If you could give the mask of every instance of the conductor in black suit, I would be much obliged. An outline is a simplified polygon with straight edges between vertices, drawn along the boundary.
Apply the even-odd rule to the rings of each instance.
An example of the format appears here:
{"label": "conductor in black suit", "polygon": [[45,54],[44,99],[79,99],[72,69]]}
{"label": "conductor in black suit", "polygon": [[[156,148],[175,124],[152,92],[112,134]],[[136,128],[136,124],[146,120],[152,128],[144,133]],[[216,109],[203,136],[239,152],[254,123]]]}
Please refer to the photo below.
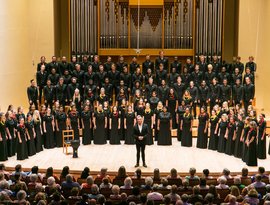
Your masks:
{"label": "conductor in black suit", "polygon": [[135,166],[136,167],[140,166],[139,165],[140,156],[140,152],[142,153],[142,157],[143,165],[144,167],[148,167],[147,166],[145,162],[145,151],[146,141],[148,134],[148,129],[147,124],[143,123],[143,120],[141,116],[139,114],[136,119],[137,121],[137,122],[133,128],[133,134],[135,139],[137,152],[137,162]]}

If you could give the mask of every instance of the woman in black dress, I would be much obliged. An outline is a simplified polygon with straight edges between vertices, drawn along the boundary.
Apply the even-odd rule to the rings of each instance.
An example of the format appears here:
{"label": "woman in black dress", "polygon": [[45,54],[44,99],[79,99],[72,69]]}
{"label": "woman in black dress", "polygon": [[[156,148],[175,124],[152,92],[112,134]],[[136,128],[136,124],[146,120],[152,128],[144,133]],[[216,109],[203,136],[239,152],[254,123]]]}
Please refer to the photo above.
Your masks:
{"label": "woman in black dress", "polygon": [[157,129],[159,131],[158,136],[158,145],[172,145],[171,133],[172,127],[172,122],[171,115],[168,111],[167,113],[167,107],[165,106],[164,105],[163,109],[162,113],[161,111],[158,118]]}
{"label": "woman in black dress", "polygon": [[209,142],[208,149],[213,150],[217,150],[218,144],[218,135],[219,119],[215,110],[213,110],[211,111],[210,124],[210,137]]}
{"label": "woman in black dress", "polygon": [[235,146],[236,134],[236,126],[234,116],[232,116],[229,118],[229,122],[227,127],[227,131],[226,140],[227,138],[226,147],[225,154],[229,155],[233,155],[234,153]]}
{"label": "woman in black dress", "polygon": [[25,115],[23,111],[23,107],[19,106],[17,110],[16,118],[19,123],[19,119],[21,118],[25,118],[23,119],[26,120]]}
{"label": "woman in black dress", "polygon": [[187,147],[192,147],[192,131],[193,121],[193,117],[190,112],[190,108],[188,107],[186,107],[185,112],[183,115],[183,116],[180,123],[180,129],[182,132],[181,145]]}
{"label": "woman in black dress", "polygon": [[32,119],[32,115],[30,114],[27,115],[27,120],[25,124],[26,130],[26,135],[28,140],[27,141],[28,152],[28,156],[32,156],[36,154],[36,150],[35,143],[36,134],[34,128],[34,123]]}
{"label": "woman in black dress", "polygon": [[44,118],[46,115],[46,106],[45,105],[41,105],[40,116],[42,128],[42,146],[43,144],[45,148],[46,134],[44,131],[44,125],[43,127]]}
{"label": "woman in black dress", "polygon": [[227,114],[222,114],[221,117],[221,119],[219,123],[219,127],[218,142],[218,147],[217,151],[221,153],[224,153],[226,149],[226,139],[225,137],[227,129],[228,123],[228,118]]}
{"label": "woman in black dress", "polygon": [[73,129],[74,133],[74,138],[75,140],[79,140],[79,135],[80,123],[79,114],[75,105],[74,104],[71,108],[71,110],[68,115],[68,117],[70,120],[70,127],[71,125],[70,129]]}
{"label": "woman in black dress", "polygon": [[170,88],[169,91],[168,99],[166,101],[166,105],[168,108],[168,112],[171,113],[172,119],[172,125],[173,129],[176,129],[177,128],[176,123],[176,116],[178,105],[178,97],[176,93],[175,93],[173,88]]}
{"label": "woman in black dress", "polygon": [[247,152],[247,147],[246,142],[245,144],[247,138],[248,132],[250,128],[250,118],[248,117],[245,118],[244,132],[242,137],[241,140],[243,142],[242,153],[242,161],[245,162],[246,162]]}
{"label": "woman in black dress", "polygon": [[247,151],[246,164],[249,166],[257,166],[257,145],[256,141],[257,133],[257,125],[255,121],[251,121],[250,124],[250,128],[248,132],[247,137],[245,142],[247,146]]}
{"label": "woman in black dress", "polygon": [[159,116],[162,111],[163,113],[163,103],[160,101],[159,101],[156,108],[155,107],[154,114],[154,118],[155,134],[155,141],[159,140],[158,139],[158,135],[159,131],[157,128]]}
{"label": "woman in black dress", "polygon": [[27,143],[26,131],[24,119],[23,117],[19,119],[19,125],[17,127],[17,145],[17,160],[23,160],[28,158],[28,154]]}
{"label": "woman in black dress", "polygon": [[64,111],[64,107],[60,105],[58,113],[57,111],[55,117],[56,133],[56,147],[63,147],[63,140],[62,131],[67,129],[67,115]]}
{"label": "woman in black dress", "polygon": [[184,102],[186,107],[190,107],[191,109],[193,102],[192,96],[191,96],[189,91],[187,89],[184,93],[183,98],[182,98]]}
{"label": "woman in black dress", "polygon": [[135,103],[134,106],[135,116],[139,116],[137,115],[143,116],[144,111],[145,107],[143,98],[140,98],[135,107]]}
{"label": "woman in black dress", "polygon": [[236,122],[236,136],[235,145],[234,156],[238,158],[241,158],[242,156],[242,152],[243,142],[241,140],[244,133],[244,125],[243,118],[241,114],[236,115],[238,116],[238,120]]}
{"label": "woman in black dress", "polygon": [[151,109],[151,110],[155,110],[158,104],[159,100],[159,97],[158,99],[156,91],[153,91],[151,96],[149,100],[150,105]]}
{"label": "woman in black dress", "polygon": [[79,89],[76,88],[73,96],[73,103],[75,104],[77,112],[80,113],[81,113],[82,110],[80,109],[82,109],[81,104],[82,106],[81,102],[82,104],[82,100]]}
{"label": "woman in black dress", "polygon": [[45,146],[43,146],[47,149],[50,149],[55,147],[54,130],[55,132],[54,124],[55,124],[54,120],[54,116],[52,115],[51,110],[50,108],[47,108],[46,114],[43,119],[43,127],[45,138]]}
{"label": "woman in black dress", "polygon": [[258,127],[258,144],[257,151],[258,159],[266,159],[266,125],[265,116],[264,114],[260,114],[259,118]]}
{"label": "woman in black dress", "polygon": [[98,95],[96,99],[97,105],[98,107],[101,103],[102,106],[104,103],[104,102],[109,101],[109,97],[106,95],[105,90],[103,87],[100,89],[100,94]]}
{"label": "woman in black dress", "polygon": [[8,159],[8,155],[7,142],[8,137],[6,133],[6,118],[4,114],[5,113],[0,113],[0,161],[6,161]]}
{"label": "woman in black dress", "polygon": [[198,118],[199,122],[198,127],[197,147],[198,148],[206,149],[207,148],[208,136],[208,132],[209,116],[204,107],[201,107],[201,111],[199,116]]}
{"label": "woman in black dress", "polygon": [[112,112],[110,116],[110,121],[109,125],[110,133],[110,144],[122,144],[120,143],[120,139],[119,130],[120,130],[121,120],[119,112],[116,106],[114,106],[112,110]]}
{"label": "woman in black dress", "polygon": [[103,110],[102,105],[100,104],[97,109],[97,110],[94,114],[93,118],[94,138],[94,144],[106,144],[106,139],[105,133],[106,135],[105,130],[107,127],[107,119],[106,115]]}
{"label": "woman in black dress", "polygon": [[124,122],[125,117],[127,108],[127,101],[126,99],[122,99],[121,104],[119,104],[118,108],[120,115],[121,123],[119,132],[120,138],[121,140],[125,140],[125,135]]}
{"label": "woman in black dress", "polygon": [[33,116],[34,128],[36,135],[35,141],[36,151],[37,153],[41,151],[43,151],[42,142],[43,141],[42,138],[43,133],[42,129],[41,118],[38,110],[35,110]]}
{"label": "woman in black dress", "polygon": [[187,107],[186,108],[185,103],[186,102],[182,101],[180,106],[178,106],[177,111],[176,117],[177,131],[177,137],[178,141],[181,141],[182,137],[182,130],[180,129],[181,125],[182,117],[183,119],[183,114],[184,114]]}
{"label": "woman in black dress", "polygon": [[105,134],[106,140],[110,140],[110,136],[109,123],[110,121],[109,120],[111,113],[110,107],[109,106],[109,102],[107,101],[105,101],[103,105],[103,110],[107,119],[108,119],[107,121],[106,128],[104,128],[105,130]]}
{"label": "woman in black dress", "polygon": [[149,103],[146,103],[145,109],[143,114],[144,122],[144,123],[148,125],[148,135],[146,141],[146,145],[150,145],[154,144],[153,139],[153,126],[154,122],[153,115],[153,111],[152,111]]}
{"label": "woman in black dress", "polygon": [[84,105],[84,110],[82,111],[81,118],[81,122],[83,131],[83,135],[82,140],[83,145],[86,145],[91,144],[92,134],[92,120],[91,118],[92,114],[89,108],[90,107],[86,105],[85,107]]}
{"label": "woman in black dress", "polygon": [[134,113],[131,105],[129,105],[127,111],[125,115],[124,122],[124,129],[126,130],[125,139],[125,144],[133,144],[135,143],[133,133],[133,128],[135,124],[136,120],[135,117],[135,113]]}
{"label": "woman in black dress", "polygon": [[6,127],[6,132],[8,137],[7,144],[8,153],[8,157],[14,156],[16,152],[16,132],[17,122],[15,117],[11,110],[7,112]]}

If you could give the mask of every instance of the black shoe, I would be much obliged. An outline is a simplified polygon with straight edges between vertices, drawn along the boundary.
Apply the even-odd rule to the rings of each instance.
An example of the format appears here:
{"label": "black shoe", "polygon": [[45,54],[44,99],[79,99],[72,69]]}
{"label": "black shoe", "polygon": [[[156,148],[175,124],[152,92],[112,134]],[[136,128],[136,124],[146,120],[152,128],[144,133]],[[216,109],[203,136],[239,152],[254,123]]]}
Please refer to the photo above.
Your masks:
{"label": "black shoe", "polygon": [[138,162],[135,166],[135,168],[138,167],[139,167],[139,166]]}
{"label": "black shoe", "polygon": [[147,166],[144,162],[143,167],[147,168]]}

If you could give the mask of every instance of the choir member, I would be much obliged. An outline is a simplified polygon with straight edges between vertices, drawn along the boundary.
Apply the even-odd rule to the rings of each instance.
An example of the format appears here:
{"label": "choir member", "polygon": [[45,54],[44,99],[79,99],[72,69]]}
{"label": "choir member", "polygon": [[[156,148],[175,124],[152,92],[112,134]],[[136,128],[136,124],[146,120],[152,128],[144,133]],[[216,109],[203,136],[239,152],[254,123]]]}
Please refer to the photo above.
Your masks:
{"label": "choir member", "polygon": [[244,86],[244,96],[243,98],[245,110],[247,111],[248,106],[252,104],[254,98],[255,92],[255,88],[253,84],[252,85],[251,81],[249,77],[246,77],[245,80],[246,84]]}
{"label": "choir member", "polygon": [[187,90],[186,90],[183,95],[182,102],[184,102],[184,105],[187,107],[192,108],[193,106],[193,99],[189,91]]}
{"label": "choir member", "polygon": [[94,113],[93,118],[93,123],[94,135],[93,133],[94,139],[94,144],[106,144],[106,139],[105,133],[106,135],[105,130],[107,127],[107,117],[103,110],[102,104],[101,104],[97,107],[97,111]]}
{"label": "choir member", "polygon": [[51,84],[51,80],[47,80],[47,84],[48,85],[44,86],[43,90],[44,96],[44,102],[47,108],[48,107],[52,108],[52,106],[54,102],[54,89],[52,85]]}
{"label": "choir member", "polygon": [[164,69],[167,70],[168,70],[168,65],[169,67],[168,60],[165,56],[164,58],[164,51],[159,51],[159,55],[156,59],[155,62],[155,66],[156,70],[160,65],[161,64],[165,65],[164,66]]}
{"label": "choir member", "polygon": [[73,99],[72,99],[74,95],[75,90],[80,88],[79,82],[78,84],[77,81],[76,77],[72,77],[71,79],[71,83],[68,85],[67,90],[67,94],[69,103],[71,103]]}
{"label": "choir member", "polygon": [[167,103],[166,102],[166,98],[167,100],[169,92],[169,88],[166,84],[166,82],[163,78],[161,81],[161,84],[158,88],[159,96],[159,100],[162,101],[163,104]]}
{"label": "choir member", "polygon": [[158,135],[158,145],[170,145],[172,144],[171,133],[172,127],[172,123],[171,114],[167,111],[167,107],[165,105],[162,110],[159,114],[157,125]]}
{"label": "choir member", "polygon": [[184,66],[183,69],[183,73],[181,75],[182,80],[185,86],[185,88],[188,86],[191,80],[191,75],[188,71],[188,68]]}
{"label": "choir member", "polygon": [[71,107],[71,111],[69,112],[68,117],[70,121],[70,130],[71,128],[74,132],[74,138],[75,140],[79,140],[79,136],[80,122],[80,118],[79,114],[80,115],[75,105],[72,105]]}
{"label": "choir member", "polygon": [[8,157],[11,157],[15,155],[16,151],[16,132],[17,122],[13,112],[9,110],[6,115],[6,132],[8,137],[7,141]]}
{"label": "choir member", "polygon": [[125,135],[125,144],[129,144],[127,145],[133,144],[135,143],[133,135],[133,128],[136,122],[135,113],[134,113],[131,105],[129,105],[127,109],[127,111],[125,115],[124,122],[124,128],[126,132]]}
{"label": "choir member", "polygon": [[203,77],[204,73],[200,70],[200,68],[198,64],[195,65],[195,69],[191,74],[191,79],[194,83],[195,86],[198,87],[200,86],[202,79],[203,81]]}
{"label": "choir member", "polygon": [[144,75],[146,75],[148,69],[150,69],[153,73],[154,69],[154,64],[151,60],[151,58],[149,54],[147,54],[145,58],[145,60],[142,65],[143,76]]}
{"label": "choir member", "polygon": [[213,70],[216,74],[216,75],[220,72],[221,66],[220,58],[215,54],[214,53],[213,59],[211,63],[213,66]]}
{"label": "choir member", "polygon": [[40,69],[41,70],[37,72],[36,75],[36,80],[39,92],[39,103],[41,103],[41,101],[43,94],[43,89],[46,85],[47,79],[47,71],[45,69],[45,65],[41,65]]}
{"label": "choir member", "polygon": [[226,68],[224,64],[223,66],[217,77],[218,77],[220,83],[222,84],[225,78],[226,80],[227,78],[227,83],[230,84],[230,75],[226,70]]}
{"label": "choir member", "polygon": [[255,110],[252,109],[249,113],[249,116],[251,121],[255,121],[258,126],[258,124],[257,115]]}
{"label": "choir member", "polygon": [[132,77],[130,73],[128,73],[128,69],[127,66],[124,66],[123,68],[123,72],[121,72],[120,76],[120,80],[123,80],[124,82],[124,84],[128,89],[129,94],[131,92],[132,84]]}
{"label": "choir member", "polygon": [[189,56],[186,60],[186,62],[184,66],[184,68],[188,69],[187,70],[187,73],[191,74],[194,70],[194,65],[193,65],[190,57]]}
{"label": "choir member", "polygon": [[40,63],[37,64],[37,72],[40,71],[42,66],[44,66],[44,69],[47,64],[46,61],[46,57],[45,56],[41,56],[40,59]]}
{"label": "choir member", "polygon": [[237,56],[231,67],[232,67],[233,72],[237,67],[239,70],[240,74],[242,74],[244,70],[244,65],[241,61],[241,57],[239,56]]}
{"label": "choir member", "polygon": [[167,79],[167,70],[164,69],[164,64],[161,63],[157,68],[158,68],[156,71],[156,81],[158,86],[160,86],[162,82],[162,80],[166,81]]}
{"label": "choir member", "polygon": [[20,118],[19,121],[19,123],[17,127],[17,134],[18,138],[17,143],[17,160],[23,160],[28,158],[28,151],[26,142],[27,142],[26,130],[25,125],[24,118]]}
{"label": "choir member", "polygon": [[[196,63],[199,65],[199,70],[204,74],[207,70],[207,65],[206,60],[204,55],[200,55],[199,58],[199,62]],[[195,68],[196,70],[196,65]]]}
{"label": "choir member", "polygon": [[151,110],[151,107],[149,103],[146,103],[143,115],[142,114],[144,121],[144,123],[147,124],[148,128],[148,135],[146,141],[146,145],[150,145],[154,144],[153,139],[153,131],[154,119],[153,115],[154,116],[153,110]]}
{"label": "choir member", "polygon": [[198,131],[197,144],[197,148],[207,149],[208,136],[208,132],[209,116],[205,109],[205,107],[202,107],[200,110],[200,114],[198,118],[199,122],[198,125]]}
{"label": "choir member", "polygon": [[213,65],[211,64],[210,63],[207,67],[208,71],[207,69],[207,72],[205,72],[205,76],[204,78],[208,87],[211,85],[213,80],[216,76],[216,74],[213,70]]}
{"label": "choir member", "polygon": [[121,102],[118,106],[119,113],[120,115],[120,119],[121,121],[119,133],[120,137],[121,140],[125,140],[125,134],[124,123],[126,112],[127,112],[128,100],[127,101],[124,97]]}
{"label": "choir member", "polygon": [[75,69],[75,67],[78,62],[77,61],[77,57],[76,56],[72,56],[70,64],[70,70],[68,71],[73,72]]}
{"label": "choir member", "polygon": [[92,105],[90,106],[94,106],[95,101],[96,97],[94,92],[93,92],[92,88],[88,87],[86,87],[85,90],[84,98],[84,102],[89,101],[89,103]]}
{"label": "choir member", "polygon": [[178,97],[173,88],[170,88],[169,90],[168,97],[166,101],[166,105],[168,108],[168,112],[171,113],[172,121],[172,123],[173,129],[177,128],[176,123],[176,114],[178,106]]}
{"label": "choir member", "polygon": [[248,133],[250,129],[250,118],[248,117],[246,117],[245,120],[244,128],[244,132],[242,136],[241,141],[243,142],[242,153],[242,161],[245,162],[246,162],[247,158],[247,153],[246,155],[247,149],[247,147],[246,142]]}
{"label": "choir member", "polygon": [[151,110],[155,110],[157,106],[159,101],[160,101],[158,97],[157,96],[157,92],[155,91],[153,91],[149,100],[150,105],[151,109]]}
{"label": "choir member", "polygon": [[148,80],[148,82],[145,86],[145,91],[146,99],[149,101],[152,95],[152,94],[155,90],[156,93],[158,88],[156,84],[154,84],[154,80],[151,76]]}
{"label": "choir member", "polygon": [[226,101],[227,102],[229,103],[227,104],[230,104],[231,98],[231,87],[232,86],[228,85],[228,79],[226,78],[224,78],[222,82],[224,83],[221,85],[220,86],[220,102],[222,103]]}
{"label": "choir member", "polygon": [[110,123],[109,119],[111,114],[111,112],[108,101],[105,101],[103,104],[103,110],[107,119],[107,122],[105,130],[105,136],[108,141],[110,138],[109,121]]}
{"label": "choir member", "polygon": [[112,63],[112,59],[110,55],[109,57],[108,55],[107,60],[104,64],[105,73],[106,72],[107,72],[111,70],[111,66],[113,62]]}
{"label": "choir member", "polygon": [[92,120],[91,118],[92,114],[88,105],[85,105],[83,110],[81,114],[81,122],[83,133],[82,140],[82,144],[85,145],[91,144],[91,141],[93,137],[92,134]]}
{"label": "choir member", "polygon": [[88,68],[89,65],[91,64],[88,60],[88,56],[86,55],[84,55],[82,59],[82,62],[76,64],[75,63],[75,67],[74,71],[76,69],[76,65],[79,64],[81,67],[82,71],[85,71],[86,72]]}
{"label": "choir member", "polygon": [[190,109],[191,108],[187,107],[185,108],[185,112],[182,117],[180,124],[180,130],[182,131],[181,140],[181,145],[187,147],[192,147],[192,135],[193,117],[191,113],[190,114]]}
{"label": "choir member", "polygon": [[52,73],[51,72],[53,68],[57,71],[58,74],[59,69],[59,65],[57,61],[57,57],[56,56],[52,56],[52,61],[50,63],[46,64],[47,69],[46,67],[48,73]]}
{"label": "choir member", "polygon": [[30,82],[31,84],[27,89],[27,93],[28,99],[30,106],[33,105],[35,105],[35,109],[38,109],[38,89],[36,85],[36,82],[33,78]]}
{"label": "choir member", "polygon": [[120,137],[119,133],[121,122],[120,114],[116,106],[115,105],[112,109],[112,111],[109,120],[110,137],[110,144],[121,144],[120,141]]}
{"label": "choir member", "polygon": [[256,72],[257,68],[257,66],[255,62],[254,61],[254,57],[253,56],[249,56],[249,61],[246,63],[245,68],[249,67],[252,73]]}
{"label": "choir member", "polygon": [[239,79],[240,80],[240,84],[242,84],[242,75],[239,70],[240,69],[236,67],[233,74],[232,75],[232,82],[231,83],[232,85],[236,84],[236,80]]}
{"label": "choir member", "polygon": [[203,80],[202,79],[201,84],[198,89],[198,102],[200,105],[200,107],[207,107],[209,98],[209,89],[207,85],[205,80]]}
{"label": "choir member", "polygon": [[119,92],[116,98],[116,103],[115,101],[116,105],[116,106],[120,106],[121,105],[123,100],[129,101],[128,100],[127,91],[126,93],[124,88],[120,88],[119,91]]}
{"label": "choir member", "polygon": [[60,75],[59,75],[54,67],[53,69],[52,67],[51,72],[48,76],[48,80],[50,80],[52,85],[53,86],[54,86],[58,83]]}
{"label": "choir member", "polygon": [[250,128],[247,134],[247,136],[245,142],[245,143],[247,147],[246,164],[249,166],[257,166],[257,144],[256,140],[257,134],[257,126],[256,122],[252,121],[250,123]]}
{"label": "choir member", "polygon": [[175,69],[177,74],[180,74],[182,71],[182,64],[180,60],[179,62],[177,55],[176,57],[175,55],[174,60],[171,64],[170,67],[171,71],[170,69],[171,72],[174,67]]}
{"label": "choir member", "polygon": [[74,95],[73,96],[72,101],[75,106],[77,111],[80,113],[81,113],[81,108],[82,100],[79,89],[75,89]]}
{"label": "choir member", "polygon": [[176,83],[176,80],[179,75],[176,71],[176,69],[177,68],[173,67],[171,69],[170,75],[169,73],[167,81],[169,86],[172,87],[174,86],[174,83]]}
{"label": "choir member", "polygon": [[144,83],[145,85],[149,84],[149,78],[153,78],[153,82],[156,82],[155,77],[155,75],[153,71],[149,68],[148,67],[147,72],[144,76]]}
{"label": "choir member", "polygon": [[99,57],[100,56],[96,55],[95,54],[93,62],[91,64],[93,68],[93,71],[96,72],[98,71],[99,67],[100,63],[101,65],[99,58]]}
{"label": "choir member", "polygon": [[258,129],[258,133],[257,138],[258,142],[257,149],[257,153],[258,159],[266,159],[266,125],[265,116],[264,114],[260,114],[259,116]]}
{"label": "choir member", "polygon": [[64,79],[65,78],[61,77],[60,76],[58,84],[55,87],[55,97],[56,101],[58,101],[60,105],[64,105],[66,104],[68,100],[67,99],[67,90],[66,92],[67,88],[67,86],[68,85],[64,84]]}
{"label": "choir member", "polygon": [[243,137],[244,131],[244,127],[243,116],[242,114],[238,114],[238,120],[236,122],[236,138],[235,143],[234,156],[238,158],[241,158],[242,156],[242,152],[243,142],[241,140]]}
{"label": "choir member", "polygon": [[106,75],[107,77],[107,73],[104,69],[104,67],[101,63],[99,66],[99,70],[100,71],[96,72],[95,80],[96,80],[97,91],[98,90],[102,87],[102,84],[104,84],[105,80]]}
{"label": "choir member", "polygon": [[117,90],[117,88],[118,84],[119,86],[120,77],[120,73],[117,69],[116,71],[116,65],[114,64],[112,64],[111,71],[108,72],[108,76],[110,80],[110,82],[112,85],[112,92],[113,90],[115,94]]}
{"label": "choir member", "polygon": [[132,82],[136,83],[134,82],[139,81],[142,85],[143,81],[143,75],[141,73],[140,67],[137,67],[135,71],[132,76]]}
{"label": "choir member", "polygon": [[[245,79],[248,77],[249,77],[252,84],[254,84],[255,81],[254,76],[251,72],[250,68],[248,66],[245,70],[244,80]],[[243,84],[246,84],[246,81],[244,81]]]}
{"label": "choir member", "polygon": [[137,68],[140,68],[140,66],[137,62],[137,57],[133,56],[135,57],[132,57],[132,60],[129,66],[129,71],[131,74],[132,75],[136,72]]}
{"label": "choir member", "polygon": [[183,100],[179,106],[178,105],[176,117],[177,131],[177,137],[178,141],[181,141],[182,134],[182,130],[180,129],[181,125],[181,120],[182,122],[183,115],[185,112],[186,108],[190,108],[186,106],[185,107],[185,103]]}
{"label": "choir member", "polygon": [[196,106],[197,108],[198,96],[198,88],[196,87],[195,86],[193,81],[190,81],[190,85],[187,89],[187,90],[190,94],[192,98],[192,103],[193,115],[196,120],[197,115]]}
{"label": "choir member", "polygon": [[241,82],[240,79],[236,79],[235,83],[236,81],[236,83],[233,87],[233,94],[232,92],[233,98],[233,103],[234,105],[239,104],[241,105],[243,101],[244,91],[244,89],[242,85],[241,86]]}
{"label": "choir member", "polygon": [[54,148],[55,144],[54,134],[55,128],[55,124],[54,117],[51,112],[51,109],[49,108],[48,107],[45,115],[43,119],[43,128],[45,136],[45,148],[47,149]]}
{"label": "choir member", "polygon": [[117,70],[121,72],[122,72],[124,67],[128,67],[128,65],[125,61],[123,56],[119,56],[119,61],[117,63]]}
{"label": "choir member", "polygon": [[89,80],[93,80],[91,81],[94,82],[96,81],[96,74],[97,73],[93,72],[93,68],[91,64],[90,66],[89,64],[87,72],[86,71],[83,75],[83,85],[86,86],[87,86],[87,85],[89,82]]}
{"label": "choir member", "polygon": [[6,131],[6,118],[4,114],[5,113],[0,113],[0,161],[6,161],[8,158],[8,150],[7,143],[8,137]]}
{"label": "choir member", "polygon": [[[64,83],[66,86],[67,87],[71,82],[72,75],[71,77],[70,72],[71,71],[65,70],[64,73],[64,75],[60,76],[63,78],[64,82]],[[66,95],[68,98],[68,94],[67,96],[68,92],[66,90]]]}
{"label": "choir member", "polygon": [[56,147],[63,147],[62,131],[67,129],[67,115],[64,110],[64,107],[61,105],[58,112],[56,112],[55,116],[55,120],[56,134],[55,132],[56,138]]}
{"label": "choir member", "polygon": [[219,140],[218,136],[219,120],[219,116],[218,118],[216,111],[214,109],[211,111],[210,124],[210,137],[209,142],[208,149],[213,150],[217,150],[218,146],[218,140]]}
{"label": "choir member", "polygon": [[96,99],[97,103],[97,106],[102,105],[103,105],[105,101],[109,101],[109,97],[106,95],[105,88],[102,87],[100,90],[100,94],[98,95]]}
{"label": "choir member", "polygon": [[154,113],[154,117],[155,133],[155,141],[159,140],[158,139],[158,135],[159,131],[157,128],[158,128],[158,122],[160,114],[163,110],[163,103],[160,101],[159,100],[156,107],[155,108]]}
{"label": "choir member", "polygon": [[42,142],[43,141],[42,137],[43,133],[42,126],[42,122],[40,114],[38,110],[35,110],[33,115],[34,129],[36,134],[35,143],[36,147],[36,151],[37,153],[41,151],[43,151]]}
{"label": "choir member", "polygon": [[229,155],[233,155],[234,153],[235,148],[236,132],[236,126],[234,116],[230,116],[229,118],[229,122],[227,127],[226,136],[225,134],[226,142],[226,147],[225,154]]}
{"label": "choir member", "polygon": [[32,115],[28,114],[27,117],[26,124],[25,122],[26,131],[26,135],[28,140],[27,141],[28,152],[28,156],[32,156],[36,154],[35,140],[36,136],[35,130],[34,127],[34,123],[32,117]]}
{"label": "choir member", "polygon": [[139,100],[136,105],[134,103],[134,108],[136,118],[138,115],[143,116],[143,111],[144,113],[145,106],[143,98],[139,98]]}
{"label": "choir member", "polygon": [[218,152],[223,153],[225,153],[226,147],[226,139],[225,137],[227,129],[228,124],[227,120],[228,122],[228,115],[224,113],[224,114],[221,115],[221,119],[219,123],[219,128],[218,139],[219,137],[218,142],[218,149],[217,147]]}
{"label": "choir member", "polygon": [[24,111],[22,106],[19,106],[17,110],[16,116],[16,120],[19,121],[20,118],[23,118],[25,121],[25,116]]}
{"label": "choir member", "polygon": [[215,105],[219,103],[220,95],[220,86],[217,82],[217,78],[213,78],[212,83],[209,87],[209,91],[210,103],[210,110],[212,110]]}
{"label": "choir member", "polygon": [[178,97],[178,104],[182,103],[182,99],[185,89],[185,85],[182,81],[182,80],[181,76],[178,76],[176,80],[176,83],[174,83],[173,87]]}
{"label": "choir member", "polygon": [[62,56],[61,62],[59,64],[59,72],[61,76],[63,75],[65,70],[70,70],[70,63],[67,62],[67,60],[66,56]]}

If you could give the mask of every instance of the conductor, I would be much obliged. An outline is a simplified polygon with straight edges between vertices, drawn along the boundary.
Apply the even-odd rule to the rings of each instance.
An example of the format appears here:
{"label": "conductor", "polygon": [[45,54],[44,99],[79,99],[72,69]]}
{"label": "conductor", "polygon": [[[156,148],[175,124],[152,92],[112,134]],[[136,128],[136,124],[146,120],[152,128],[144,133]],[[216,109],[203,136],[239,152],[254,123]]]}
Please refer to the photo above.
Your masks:
{"label": "conductor", "polygon": [[133,133],[135,140],[136,144],[137,156],[137,162],[135,166],[136,167],[140,166],[139,165],[140,157],[140,152],[142,153],[142,157],[143,165],[146,169],[147,166],[145,162],[145,151],[146,141],[148,134],[148,129],[147,124],[144,124],[143,121],[142,117],[139,114],[136,118],[137,122],[133,128]]}

